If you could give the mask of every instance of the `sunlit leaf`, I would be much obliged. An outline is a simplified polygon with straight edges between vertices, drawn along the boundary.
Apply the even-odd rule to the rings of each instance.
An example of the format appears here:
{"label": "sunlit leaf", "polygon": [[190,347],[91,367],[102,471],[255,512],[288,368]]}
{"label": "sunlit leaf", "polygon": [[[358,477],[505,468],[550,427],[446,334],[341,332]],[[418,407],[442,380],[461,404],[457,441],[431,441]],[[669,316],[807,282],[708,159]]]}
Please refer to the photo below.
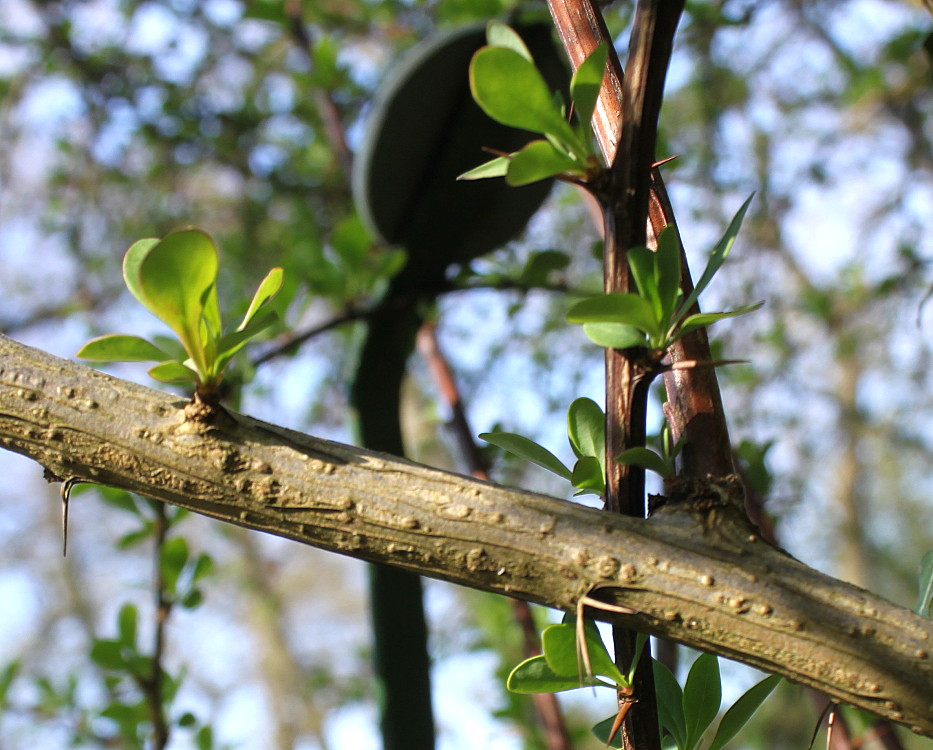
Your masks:
{"label": "sunlit leaf", "polygon": [[557,692],[580,688],[579,675],[560,675],[554,672],[543,655],[539,655],[526,660],[515,667],[509,675],[506,684],[508,690],[517,693],[536,693]]}
{"label": "sunlit leaf", "polygon": [[200,348],[200,331],[206,300],[218,274],[218,257],[215,245],[207,234],[199,230],[189,229],[171,233],[154,246],[150,248],[139,264],[138,273],[139,288],[149,308],[178,335],[201,371],[207,370]]}
{"label": "sunlit leaf", "polygon": [[588,398],[579,398],[573,401],[568,410],[568,435],[572,446],[577,456],[592,456],[597,459],[604,472],[605,458],[605,414],[596,402]]}
{"label": "sunlit leaf", "polygon": [[613,293],[590,297],[579,301],[572,306],[566,316],[568,322],[577,324],[594,323],[610,323],[627,325],[649,334],[657,333],[657,321],[649,302],[639,295],[628,293]]}
{"label": "sunlit leaf", "polygon": [[98,362],[115,361],[164,361],[171,358],[171,355],[165,352],[147,340],[137,336],[118,334],[110,334],[89,340],[75,355],[80,358]]}
{"label": "sunlit leaf", "polygon": [[732,220],[724,235],[710,253],[710,258],[704,271],[691,294],[682,305],[679,313],[680,317],[687,314],[700,295],[707,287],[716,273],[722,265],[730,251],[740,230],[743,220],[754,194],[752,194],[743,204]]}
{"label": "sunlit leaf", "polygon": [[457,180],[473,180],[502,177],[505,177],[509,168],[510,159],[507,157],[497,157],[459,175]]}
{"label": "sunlit leaf", "polygon": [[674,340],[678,339],[696,329],[710,325],[721,320],[742,315],[761,308],[765,302],[758,302],[738,308],[735,310],[723,312],[700,313],[689,316],[683,320],[678,329]]}
{"label": "sunlit leaf", "polygon": [[501,432],[479,434],[480,438],[507,451],[538,465],[568,480],[572,478],[572,473],[553,453],[529,439],[517,434]]}
{"label": "sunlit leaf", "polygon": [[721,681],[718,660],[715,655],[704,653],[699,656],[691,667],[684,687],[683,700],[683,708],[686,725],[686,740],[684,750],[693,750],[718,713],[721,703]]}
{"label": "sunlit leaf", "polygon": [[124,255],[123,264],[123,271],[124,281],[128,289],[141,304],[152,312],[157,315],[150,307],[143,294],[139,282],[139,269],[142,262],[152,247],[158,244],[160,240],[156,238],[146,238],[133,243]]}
{"label": "sunlit leaf", "polygon": [[662,727],[666,729],[675,740],[679,748],[684,748],[686,741],[686,721],[683,709],[683,692],[674,675],[665,665],[656,660],[652,660],[659,721]]}
{"label": "sunlit leaf", "polygon": [[637,466],[655,472],[666,479],[671,473],[671,469],[661,456],[652,450],[644,447],[633,447],[621,452],[615,459],[619,463]]}
{"label": "sunlit leaf", "polygon": [[721,750],[728,742],[732,740],[747,723],[755,712],[781,681],[781,676],[771,675],[758,683],[747,691],[727,710],[720,723],[708,750]]}
{"label": "sunlit leaf", "polygon": [[253,319],[248,326],[225,335],[217,342],[217,362],[216,366],[218,370],[223,369],[229,360],[233,356],[248,342],[279,321],[276,311],[268,311],[267,313]]}
{"label": "sunlit leaf", "polygon": [[670,321],[677,310],[680,295],[681,267],[681,248],[675,225],[670,225],[661,232],[658,238],[658,246],[655,252],[658,284],[658,296],[661,306],[661,320]]}
{"label": "sunlit leaf", "polygon": [[500,21],[492,20],[487,24],[486,31],[486,37],[488,45],[495,47],[501,47],[510,49],[519,54],[530,62],[534,62],[530,52],[519,34],[513,29]]}
{"label": "sunlit leaf", "polygon": [[576,462],[572,471],[571,482],[573,486],[582,491],[575,494],[581,495],[590,492],[601,496],[605,491],[605,477],[602,465],[595,456],[583,456]]}
{"label": "sunlit leaf", "polygon": [[624,349],[645,346],[647,342],[645,334],[632,326],[616,323],[586,323],[583,327],[584,333],[594,343],[605,348]]}
{"label": "sunlit leaf", "polygon": [[513,186],[521,186],[562,174],[581,170],[581,165],[565,153],[546,140],[536,140],[529,143],[519,151],[511,155],[506,178],[507,183]]}
{"label": "sunlit leaf", "polygon": [[191,382],[196,383],[200,381],[197,372],[177,361],[170,361],[155,366],[149,369],[148,374],[153,378],[161,382],[170,383]]}
{"label": "sunlit leaf", "polygon": [[277,267],[270,270],[257,289],[249,307],[240,325],[237,330],[241,331],[247,327],[261,308],[274,298],[281,288],[284,280],[284,272],[282,268]]}
{"label": "sunlit leaf", "polygon": [[[557,674],[568,675],[580,675],[582,668],[577,659],[577,638],[575,625],[570,623],[563,623],[549,626],[542,632],[542,649],[549,665]],[[598,630],[592,622],[586,622],[584,630],[587,649],[593,674],[605,677],[618,685],[627,686],[628,682],[618,669],[603,643]]]}
{"label": "sunlit leaf", "polygon": [[475,100],[490,117],[505,125],[541,133],[551,133],[567,144],[575,143],[576,137],[553,100],[549,88],[534,64],[514,50],[500,47],[484,47],[475,53],[470,66],[470,85]]}
{"label": "sunlit leaf", "polygon": [[604,41],[592,51],[576,70],[571,80],[570,91],[576,114],[580,121],[588,126],[597,102],[600,88],[603,80],[608,52],[608,45]]}

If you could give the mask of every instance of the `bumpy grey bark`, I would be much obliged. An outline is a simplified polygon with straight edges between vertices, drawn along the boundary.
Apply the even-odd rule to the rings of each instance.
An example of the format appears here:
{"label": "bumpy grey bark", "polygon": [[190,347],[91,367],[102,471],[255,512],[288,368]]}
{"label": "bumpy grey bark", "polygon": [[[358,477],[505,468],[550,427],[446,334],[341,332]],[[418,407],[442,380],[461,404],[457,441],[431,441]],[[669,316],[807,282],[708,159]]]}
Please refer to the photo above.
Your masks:
{"label": "bumpy grey bark", "polygon": [[126,489],[232,523],[367,560],[387,563],[426,575],[570,611],[587,594],[637,611],[633,616],[593,610],[594,615],[727,656],[784,675],[933,737],[933,623],[870,593],[814,571],[762,541],[737,509],[735,486],[685,486],[648,520],[615,517],[562,500],[486,483],[352,447],[329,442],[131,384],[0,337],[0,446],[36,459],[53,479],[77,478]]}

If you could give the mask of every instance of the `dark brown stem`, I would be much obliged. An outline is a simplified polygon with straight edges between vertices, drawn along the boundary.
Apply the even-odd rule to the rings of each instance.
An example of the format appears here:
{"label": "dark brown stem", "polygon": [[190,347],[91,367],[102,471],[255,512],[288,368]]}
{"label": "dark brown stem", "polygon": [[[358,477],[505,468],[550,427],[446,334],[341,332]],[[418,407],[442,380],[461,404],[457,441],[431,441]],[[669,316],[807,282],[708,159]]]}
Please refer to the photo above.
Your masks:
{"label": "dark brown stem", "polygon": [[155,623],[153,647],[151,659],[151,674],[147,676],[139,676],[138,681],[145,695],[153,730],[153,749],[162,750],[168,745],[170,732],[165,715],[162,692],[164,673],[162,663],[164,648],[165,626],[171,611],[171,602],[166,595],[164,576],[162,572],[161,557],[168,529],[167,506],[159,502],[151,502],[150,506],[155,514],[154,524],[155,542],[154,548],[155,582]]}

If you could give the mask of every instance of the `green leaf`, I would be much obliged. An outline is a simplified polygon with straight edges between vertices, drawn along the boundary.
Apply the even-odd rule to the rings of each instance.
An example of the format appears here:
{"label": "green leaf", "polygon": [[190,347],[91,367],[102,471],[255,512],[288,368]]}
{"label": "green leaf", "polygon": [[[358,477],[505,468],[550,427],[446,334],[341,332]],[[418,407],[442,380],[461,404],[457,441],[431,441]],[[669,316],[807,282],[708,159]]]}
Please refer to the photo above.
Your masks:
{"label": "green leaf", "polygon": [[698,328],[707,326],[726,318],[739,316],[758,309],[764,305],[764,301],[740,307],[733,311],[702,313],[691,315],[684,319],[678,328],[675,340]]}
{"label": "green leaf", "polygon": [[743,694],[728,710],[721,721],[711,744],[707,750],[721,750],[728,742],[732,740],[747,723],[755,712],[776,687],[782,678],[776,675],[771,675],[758,683]]}
{"label": "green leaf", "polygon": [[507,184],[514,186],[520,186],[565,173],[580,172],[585,171],[585,166],[581,164],[547,140],[536,140],[529,143],[510,157],[506,179]]}
{"label": "green leaf", "polygon": [[583,325],[584,334],[594,343],[605,348],[622,349],[645,346],[647,343],[645,333],[631,326],[617,323],[587,323]]}
{"label": "green leaf", "polygon": [[581,300],[572,306],[565,317],[569,323],[579,324],[594,323],[606,323],[623,324],[637,329],[651,335],[658,331],[658,323],[650,303],[644,298],[638,295],[629,293],[615,293],[595,296]]}
{"label": "green leaf", "polygon": [[[576,626],[569,622],[549,626],[542,632],[542,649],[549,665],[558,675],[577,676],[577,680],[584,666],[578,663],[577,652]],[[584,628],[586,645],[593,674],[607,678],[617,685],[628,686],[628,682],[618,669],[603,642],[594,623],[587,621]]]}
{"label": "green leaf", "polygon": [[201,380],[197,372],[177,361],[170,361],[153,367],[148,370],[148,374],[153,378],[161,382],[170,383],[192,382],[197,383]]}
{"label": "green leaf", "polygon": [[650,449],[642,447],[634,447],[621,452],[616,458],[616,462],[624,464],[637,466],[654,472],[658,474],[663,478],[668,478],[672,473],[671,468],[664,460],[662,456]]}
{"label": "green leaf", "polygon": [[548,282],[551,273],[564,269],[569,265],[570,259],[566,252],[550,249],[531,253],[520,275],[520,282],[528,287],[545,286]]}
{"label": "green leaf", "polygon": [[160,572],[162,576],[164,589],[171,593],[175,592],[178,580],[188,560],[189,555],[188,544],[184,537],[179,536],[165,540],[160,551]]}
{"label": "green leaf", "polygon": [[922,616],[929,617],[933,614],[933,548],[923,556],[920,566],[920,572],[918,581],[919,585],[919,593],[917,603],[914,609],[916,613]]}
{"label": "green leaf", "polygon": [[103,669],[117,671],[124,670],[127,665],[126,659],[124,658],[122,646],[117,640],[99,639],[94,642],[89,655],[93,662]]}
{"label": "green leaf", "polygon": [[683,692],[674,675],[665,665],[656,660],[652,660],[659,720],[662,727],[669,732],[677,744],[678,748],[684,748],[686,744],[686,722],[683,706]]}
{"label": "green leaf", "polygon": [[211,726],[207,725],[200,728],[197,733],[196,738],[197,750],[213,750],[214,746],[213,731]]}
{"label": "green leaf", "polygon": [[686,724],[686,742],[682,750],[693,750],[718,713],[721,702],[721,681],[718,660],[715,655],[704,653],[699,656],[691,667],[684,687],[683,700],[683,708]]}
{"label": "green leaf", "polygon": [[502,177],[505,177],[508,171],[510,163],[510,158],[506,157],[497,157],[461,174],[456,178],[459,180],[473,180]]}
{"label": "green leaf", "polygon": [[137,336],[118,334],[110,334],[90,339],[75,355],[80,358],[98,362],[115,361],[165,361],[172,356],[147,340]]}
{"label": "green leaf", "polygon": [[677,306],[681,293],[680,287],[681,277],[681,248],[677,231],[675,225],[669,225],[663,230],[658,238],[658,246],[655,253],[658,285],[658,296],[661,306],[661,313],[660,320],[667,321],[672,320],[677,310]]}
{"label": "green leaf", "polygon": [[643,650],[648,642],[649,636],[639,631],[636,635],[635,645],[629,670],[626,676],[629,684],[633,683],[635,672],[639,664]]}
{"label": "green leaf", "polygon": [[122,267],[125,284],[134,297],[146,308],[150,309],[139,284],[139,270],[142,262],[148,253],[160,240],[156,238],[146,238],[133,243],[125,254]]}
{"label": "green leaf", "polygon": [[209,368],[203,357],[203,345],[200,334],[206,303],[217,277],[219,261],[216,248],[210,237],[202,231],[193,229],[173,232],[149,249],[138,266],[139,288],[147,307],[177,334],[201,373],[207,373]]}
{"label": "green leaf", "polygon": [[609,735],[617,718],[615,714],[598,723],[592,727],[591,731],[598,741],[602,743],[604,747],[615,748],[621,748],[624,746],[622,738],[619,733],[610,741]]}
{"label": "green leaf", "polygon": [[571,480],[572,473],[557,457],[545,448],[525,437],[513,433],[497,432],[479,434],[480,438],[507,451],[538,465],[568,480]]}
{"label": "green leaf", "polygon": [[608,52],[608,44],[603,42],[593,50],[577,69],[572,78],[570,86],[570,91],[577,117],[581,123],[588,127],[597,103],[600,88],[603,80]]}
{"label": "green leaf", "polygon": [[571,482],[574,487],[581,490],[578,495],[590,492],[602,496],[605,492],[605,477],[602,465],[595,456],[584,456],[577,461],[572,471]]}
{"label": "green leaf", "polygon": [[221,371],[230,359],[247,343],[279,320],[277,313],[269,310],[265,315],[253,319],[246,328],[239,329],[223,336],[216,344],[216,370]]}
{"label": "green leaf", "polygon": [[743,220],[754,194],[752,194],[743,204],[732,220],[724,235],[713,249],[706,267],[700,279],[696,284],[693,291],[681,306],[678,317],[686,315],[722,265],[733,246]]}
{"label": "green leaf", "polygon": [[546,83],[534,64],[513,49],[486,46],[476,52],[470,64],[470,84],[474,99],[490,118],[508,126],[556,136],[561,142],[576,145],[576,137],[553,100]]}
{"label": "green leaf", "polygon": [[546,659],[542,654],[528,659],[516,666],[509,675],[506,684],[508,690],[517,693],[540,693],[557,692],[580,688],[579,675],[575,673],[571,676],[557,674],[548,664]]}
{"label": "green leaf", "polygon": [[131,604],[125,604],[120,610],[118,616],[118,632],[119,642],[125,647],[135,650],[136,644],[138,613],[136,607]]}
{"label": "green leaf", "polygon": [[604,489],[605,465],[605,414],[596,402],[588,398],[577,398],[570,406],[568,410],[568,435],[575,454],[579,457],[590,456],[595,457],[598,462]]}
{"label": "green leaf", "polygon": [[530,62],[534,62],[530,52],[519,34],[509,26],[499,21],[492,20],[487,24],[486,31],[487,44],[494,47],[500,47],[510,49],[519,54]]}

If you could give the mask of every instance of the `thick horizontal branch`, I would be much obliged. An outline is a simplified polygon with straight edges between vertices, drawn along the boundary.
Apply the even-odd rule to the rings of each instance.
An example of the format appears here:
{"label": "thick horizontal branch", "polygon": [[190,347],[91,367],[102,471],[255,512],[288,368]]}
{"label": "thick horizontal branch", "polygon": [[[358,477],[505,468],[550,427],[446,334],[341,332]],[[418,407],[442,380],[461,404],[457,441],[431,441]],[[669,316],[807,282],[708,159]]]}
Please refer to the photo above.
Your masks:
{"label": "thick horizontal branch", "polygon": [[593,610],[595,616],[730,657],[778,673],[933,737],[933,623],[870,593],[819,573],[763,542],[735,508],[737,490],[728,485],[686,488],[647,520],[616,517],[561,500],[491,484],[294,432],[235,414],[196,408],[176,397],[135,385],[0,337],[0,446],[35,459],[54,480],[74,478],[122,488],[229,522],[362,559],[386,563],[478,589],[507,594],[570,612],[587,593],[637,612],[627,616]]}

